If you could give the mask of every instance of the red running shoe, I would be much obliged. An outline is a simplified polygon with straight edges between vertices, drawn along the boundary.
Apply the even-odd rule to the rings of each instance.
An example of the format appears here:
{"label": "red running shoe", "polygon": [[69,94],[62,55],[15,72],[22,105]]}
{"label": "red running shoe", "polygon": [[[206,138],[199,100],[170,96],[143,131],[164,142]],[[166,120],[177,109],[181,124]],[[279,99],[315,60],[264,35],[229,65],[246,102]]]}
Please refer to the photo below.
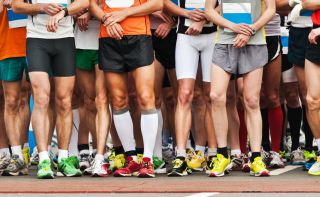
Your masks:
{"label": "red running shoe", "polygon": [[137,176],[139,171],[141,167],[142,166],[135,161],[133,159],[130,155],[129,157],[128,155],[125,167],[117,170],[114,172],[114,176],[117,177],[122,177]]}
{"label": "red running shoe", "polygon": [[146,157],[142,160],[141,168],[138,174],[138,177],[143,178],[153,178],[155,177],[155,173],[153,164],[151,163],[151,159]]}

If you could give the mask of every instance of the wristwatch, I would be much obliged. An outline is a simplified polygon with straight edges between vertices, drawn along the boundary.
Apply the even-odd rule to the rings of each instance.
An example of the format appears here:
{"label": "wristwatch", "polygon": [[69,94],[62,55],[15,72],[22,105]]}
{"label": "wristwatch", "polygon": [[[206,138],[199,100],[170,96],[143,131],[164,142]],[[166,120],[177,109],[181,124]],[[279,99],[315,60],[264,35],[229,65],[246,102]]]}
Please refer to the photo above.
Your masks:
{"label": "wristwatch", "polygon": [[64,7],[63,10],[65,12],[64,17],[69,16],[68,8],[66,7]]}
{"label": "wristwatch", "polygon": [[255,35],[257,31],[256,30],[254,27],[251,27],[252,33],[252,35]]}

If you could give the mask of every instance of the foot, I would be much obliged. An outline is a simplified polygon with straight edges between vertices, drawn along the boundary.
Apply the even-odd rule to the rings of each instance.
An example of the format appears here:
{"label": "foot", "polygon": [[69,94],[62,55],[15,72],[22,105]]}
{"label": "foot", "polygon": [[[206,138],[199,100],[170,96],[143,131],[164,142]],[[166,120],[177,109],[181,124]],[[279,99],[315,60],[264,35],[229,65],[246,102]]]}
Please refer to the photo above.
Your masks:
{"label": "foot", "polygon": [[279,168],[283,168],[285,167],[284,162],[283,162],[281,157],[279,153],[271,151],[270,154],[270,168],[276,169]]}
{"label": "foot", "polygon": [[154,166],[152,163],[150,158],[144,157],[142,160],[141,167],[140,171],[139,169],[138,177],[143,178],[153,178],[155,177],[155,173]]}
{"label": "foot", "polygon": [[29,166],[30,162],[30,148],[28,147],[24,147],[26,148],[23,148],[22,152],[25,164],[27,165],[25,166]]}
{"label": "foot", "polygon": [[18,155],[13,155],[10,160],[10,162],[9,164],[3,172],[2,175],[5,176],[12,176],[27,175],[28,173],[28,169],[23,159],[20,159]]}
{"label": "foot", "polygon": [[45,160],[41,162],[38,166],[37,178],[42,179],[52,179],[54,178],[54,174],[51,167],[52,167],[51,162],[50,160]]}
{"label": "foot", "polygon": [[117,177],[124,177],[133,176],[137,176],[138,173],[141,167],[141,165],[136,161],[134,161],[133,157],[129,156],[127,158],[127,165],[126,163],[125,167],[119,169],[114,172],[114,176]]}
{"label": "foot", "polygon": [[79,162],[80,170],[83,171],[88,168],[90,167],[90,165],[91,159],[89,150],[82,150],[84,151],[80,151],[79,156]]}
{"label": "foot", "polygon": [[214,167],[210,172],[210,177],[219,177],[226,176],[224,175],[230,172],[232,168],[232,162],[231,164],[230,156],[228,156],[228,158],[225,157],[221,154],[217,154],[217,159],[215,160]]}
{"label": "foot", "polygon": [[76,168],[76,161],[77,161],[74,157],[70,157],[68,158],[63,158],[58,164],[58,171],[57,176],[75,177],[83,176],[82,175],[82,171],[81,173],[80,169]]}
{"label": "foot", "polygon": [[249,173],[250,172],[251,164],[250,159],[245,155],[243,155],[244,162],[242,167],[242,171],[246,173]]}
{"label": "foot", "polygon": [[166,165],[165,161],[161,160],[159,160],[159,158],[155,156],[153,156],[153,163],[156,175],[157,174],[163,174],[167,173],[166,166]]}
{"label": "foot", "polygon": [[316,161],[311,167],[308,171],[308,174],[318,176],[320,176],[320,152],[318,152],[317,155],[317,159]]}
{"label": "foot", "polygon": [[206,174],[210,175],[210,172],[213,171],[214,167],[215,161],[217,158],[216,156],[210,156],[207,158],[206,169]]}
{"label": "foot", "polygon": [[10,163],[10,155],[9,155],[5,153],[4,153],[0,155],[0,174],[1,176],[3,172],[7,167]]}
{"label": "foot", "polygon": [[92,166],[92,171],[91,175],[94,177],[106,177],[110,175],[111,174],[111,170],[109,170],[109,164],[101,160],[95,159]]}
{"label": "foot", "polygon": [[206,165],[206,161],[204,157],[202,156],[202,152],[200,151],[195,151],[191,157],[192,158],[187,159],[187,164],[190,169],[194,171],[203,171],[203,169],[204,169]]}
{"label": "foot", "polygon": [[177,157],[173,162],[173,167],[172,169],[168,174],[169,177],[180,176],[186,176],[190,173],[188,173],[188,168],[186,160],[184,157]]}
{"label": "foot", "polygon": [[264,162],[263,161],[262,157],[256,157],[252,163],[250,169],[250,175],[253,176],[259,177],[262,176],[269,176],[269,172],[266,168],[266,166]]}
{"label": "foot", "polygon": [[242,165],[243,167],[244,161],[243,157],[240,153],[240,155],[232,155],[231,157],[232,169],[233,171],[237,171],[242,170]]}
{"label": "foot", "polygon": [[291,156],[291,164],[294,165],[303,165],[307,162],[306,161],[304,157],[303,151],[299,148],[296,150],[292,151],[290,158]]}

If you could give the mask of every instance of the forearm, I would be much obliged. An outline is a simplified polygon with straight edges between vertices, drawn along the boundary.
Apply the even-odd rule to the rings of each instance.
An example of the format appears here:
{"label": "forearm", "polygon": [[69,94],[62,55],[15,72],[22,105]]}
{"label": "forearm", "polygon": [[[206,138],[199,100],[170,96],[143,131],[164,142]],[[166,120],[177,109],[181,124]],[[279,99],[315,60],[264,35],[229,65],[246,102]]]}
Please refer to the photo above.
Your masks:
{"label": "forearm", "polygon": [[129,9],[125,11],[128,13],[128,16],[144,16],[148,15],[152,13],[163,9],[163,0],[151,0],[149,1],[148,1],[139,6],[128,8]]}
{"label": "forearm", "polygon": [[259,30],[260,29],[264,26],[274,17],[276,8],[275,5],[275,1],[273,0],[266,0],[267,8],[262,15],[253,25],[255,29],[255,30]]}
{"label": "forearm", "polygon": [[303,0],[302,3],[302,5],[303,9],[310,10],[316,10],[320,9],[320,1],[318,0]]}
{"label": "forearm", "polygon": [[100,21],[101,21],[101,20],[105,13],[104,12],[100,6],[98,5],[98,1],[96,0],[90,0],[90,12],[92,16],[93,16]]}
{"label": "forearm", "polygon": [[205,9],[205,13],[207,17],[207,19],[211,22],[215,23],[217,25],[227,28],[231,29],[231,27],[233,24],[232,22],[222,17],[215,7],[217,2],[215,1],[217,0],[207,0],[206,2]]}
{"label": "forearm", "polygon": [[175,4],[170,0],[164,0],[164,9],[171,13],[172,15],[177,16],[181,16],[185,17],[187,15],[186,12],[188,11],[180,7]]}
{"label": "forearm", "polygon": [[12,3],[12,7],[14,12],[18,14],[34,15],[39,13],[43,11],[42,6],[41,4],[32,4],[26,3],[20,0],[13,0]]}
{"label": "forearm", "polygon": [[89,0],[76,0],[67,7],[68,9],[68,11],[69,15],[73,15],[78,13],[79,12],[83,11],[83,10],[88,8],[89,6]]}

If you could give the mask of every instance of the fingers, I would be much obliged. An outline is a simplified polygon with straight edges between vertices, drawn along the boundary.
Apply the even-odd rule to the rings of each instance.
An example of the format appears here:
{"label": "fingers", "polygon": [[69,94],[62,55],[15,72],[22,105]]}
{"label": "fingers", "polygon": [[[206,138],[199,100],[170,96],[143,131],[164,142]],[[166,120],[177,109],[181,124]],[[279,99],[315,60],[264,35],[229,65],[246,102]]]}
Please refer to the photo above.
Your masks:
{"label": "fingers", "polygon": [[241,24],[239,25],[240,29],[240,33],[243,34],[250,36],[253,34],[251,27],[248,27],[250,26],[243,24]]}

